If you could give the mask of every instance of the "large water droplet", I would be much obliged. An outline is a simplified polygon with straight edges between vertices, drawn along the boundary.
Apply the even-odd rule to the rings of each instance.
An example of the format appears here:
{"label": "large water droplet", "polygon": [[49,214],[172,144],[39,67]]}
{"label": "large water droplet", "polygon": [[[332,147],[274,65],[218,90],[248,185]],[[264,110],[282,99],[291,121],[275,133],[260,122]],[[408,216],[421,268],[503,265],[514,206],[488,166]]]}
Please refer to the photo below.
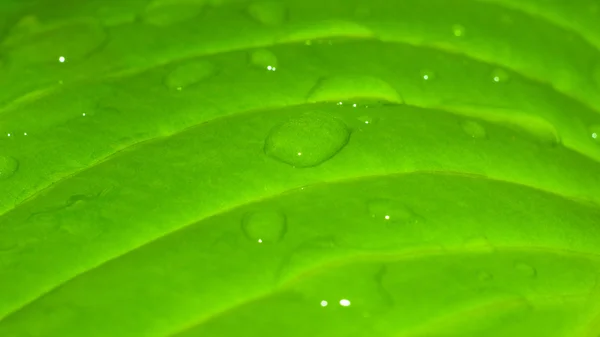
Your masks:
{"label": "large water droplet", "polygon": [[335,76],[321,79],[310,92],[307,99],[311,103],[332,101],[334,102],[345,101],[355,98],[368,98],[372,100],[380,100],[399,104],[404,102],[399,93],[388,83],[378,78],[367,76]]}
{"label": "large water droplet", "polygon": [[203,60],[196,61],[187,63],[180,65],[167,75],[165,79],[165,85],[169,88],[174,89],[183,88],[199,82],[210,77],[216,73],[217,68],[213,63]]}
{"label": "large water droplet", "polygon": [[376,199],[368,201],[367,205],[370,216],[377,221],[387,224],[413,224],[422,222],[422,218],[411,209],[400,201],[388,199]]}
{"label": "large water droplet", "polygon": [[509,73],[505,70],[498,68],[498,69],[493,70],[491,75],[493,83],[505,83],[509,81],[510,77]]}
{"label": "large water droplet", "polygon": [[0,180],[2,180],[6,179],[10,177],[17,171],[18,167],[18,161],[15,159],[11,157],[5,156],[0,156]]}
{"label": "large water droplet", "polygon": [[275,71],[278,66],[278,62],[277,58],[271,51],[264,49],[254,50],[250,55],[250,61],[252,65],[265,70]]}
{"label": "large water droplet", "polygon": [[348,142],[350,133],[346,125],[338,119],[322,113],[315,112],[311,112],[292,119],[273,128],[267,138],[265,144],[264,150],[266,154],[280,161],[300,168],[316,166],[331,158],[341,150]]}
{"label": "large water droplet", "polygon": [[286,216],[282,213],[277,211],[257,211],[251,212],[245,214],[242,220],[242,229],[247,238],[254,242],[261,243],[274,243],[282,240],[287,230]]}
{"label": "large water droplet", "polygon": [[31,28],[32,32],[28,35],[23,32],[18,34],[24,34],[10,40],[16,44],[11,47],[8,54],[12,62],[26,63],[35,62],[56,62],[61,56],[70,61],[78,60],[87,56],[101,45],[106,40],[106,33],[104,29],[97,21],[87,20],[81,20],[67,24],[49,28],[47,27],[38,31],[34,28]]}
{"label": "large water droplet", "polygon": [[600,144],[600,124],[596,124],[589,127],[589,136],[592,140],[593,141],[599,144]]}
{"label": "large water droplet", "polygon": [[274,1],[268,1],[266,2],[258,2],[253,4],[248,7],[248,12],[253,19],[262,24],[270,26],[274,26],[282,24],[286,19],[287,14],[285,5],[283,3]]}
{"label": "large water droplet", "polygon": [[535,268],[530,265],[523,262],[515,262],[514,267],[518,272],[524,275],[532,278],[537,276],[537,272]]}
{"label": "large water droplet", "polygon": [[461,127],[466,134],[473,138],[479,139],[483,139],[487,138],[487,133],[485,129],[482,125],[477,122],[469,120],[461,122]]}
{"label": "large water droplet", "polygon": [[148,5],[143,16],[144,21],[150,24],[160,26],[165,26],[189,20],[199,15],[201,12],[206,2],[205,0],[155,0]]}
{"label": "large water droplet", "polygon": [[452,29],[454,36],[459,37],[460,37],[464,36],[465,32],[465,27],[461,25],[457,24],[456,24],[452,26]]}

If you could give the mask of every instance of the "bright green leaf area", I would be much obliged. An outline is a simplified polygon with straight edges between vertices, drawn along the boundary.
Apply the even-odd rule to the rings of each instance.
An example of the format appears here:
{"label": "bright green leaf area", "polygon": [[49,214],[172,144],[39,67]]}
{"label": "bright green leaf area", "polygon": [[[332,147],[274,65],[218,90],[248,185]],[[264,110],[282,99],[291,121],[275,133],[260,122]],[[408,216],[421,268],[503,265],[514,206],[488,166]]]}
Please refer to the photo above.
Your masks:
{"label": "bright green leaf area", "polygon": [[0,337],[111,337],[274,336],[373,337],[600,337],[600,0],[271,0],[4,0],[0,2]]}

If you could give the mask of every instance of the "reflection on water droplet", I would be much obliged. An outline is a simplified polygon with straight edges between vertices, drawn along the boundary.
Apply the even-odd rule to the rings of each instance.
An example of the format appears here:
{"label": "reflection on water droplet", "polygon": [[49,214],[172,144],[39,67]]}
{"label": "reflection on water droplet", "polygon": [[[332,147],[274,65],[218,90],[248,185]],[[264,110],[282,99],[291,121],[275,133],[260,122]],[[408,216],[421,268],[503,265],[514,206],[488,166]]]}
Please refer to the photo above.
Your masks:
{"label": "reflection on water droplet", "polygon": [[252,65],[257,67],[268,71],[272,71],[278,67],[278,62],[277,58],[271,51],[264,49],[254,50],[250,55],[250,61]]}
{"label": "reflection on water droplet", "polygon": [[253,242],[264,243],[275,243],[282,240],[287,231],[286,217],[283,213],[275,211],[256,211],[254,212],[250,212],[245,214],[242,220],[242,228],[243,232],[248,239]]}
{"label": "reflection on water droplet", "polygon": [[[403,100],[398,92],[388,83],[378,78],[367,76],[335,76],[321,79],[310,92],[307,99],[310,103],[323,102],[339,102],[348,99],[359,98],[357,99],[368,98],[371,100],[379,100],[394,103],[403,103]],[[359,101],[357,100],[346,102],[351,107],[354,102]]]}
{"label": "reflection on water droplet", "polygon": [[273,26],[280,25],[285,22],[287,14],[285,6],[282,2],[274,1],[270,1],[266,2],[260,2],[252,4],[248,8],[248,12],[251,17],[258,22],[265,25],[269,26]]}
{"label": "reflection on water droplet", "polygon": [[457,24],[453,25],[452,28],[453,33],[456,37],[460,37],[464,36],[465,32],[465,27],[461,25]]}
{"label": "reflection on water droplet", "polygon": [[470,137],[478,139],[483,139],[487,138],[487,133],[485,129],[482,125],[477,122],[469,120],[461,122],[461,127],[465,133],[469,135]]}
{"label": "reflection on water droplet", "polygon": [[316,166],[331,158],[341,150],[348,142],[350,136],[350,132],[344,123],[336,118],[322,113],[315,112],[311,112],[292,119],[273,128],[265,141],[265,145],[264,150],[267,155],[280,161],[296,167],[302,168]]}
{"label": "reflection on water droplet", "polygon": [[19,164],[17,160],[11,157],[5,156],[0,156],[0,180],[6,179],[12,176],[18,169]]}
{"label": "reflection on water droplet", "polygon": [[514,265],[515,270],[524,275],[531,277],[536,277],[537,273],[536,269],[533,267],[525,263],[521,262],[516,262]]}
{"label": "reflection on water droplet", "polygon": [[398,224],[409,224],[421,222],[420,216],[415,213],[408,207],[402,203],[396,200],[384,199],[377,199],[368,201],[367,205],[370,216],[374,219],[387,224],[391,223]]}
{"label": "reflection on water droplet", "polygon": [[146,8],[145,12],[143,15],[143,20],[147,23],[158,26],[165,26],[189,20],[199,15],[204,7],[206,1],[200,0],[191,1],[187,0],[154,0]]}
{"label": "reflection on water droplet", "polygon": [[60,56],[59,58],[59,62],[62,63],[64,63],[66,59],[64,56]]}
{"label": "reflection on water droplet", "polygon": [[217,71],[216,67],[213,63],[203,60],[199,60],[197,61],[189,62],[178,66],[166,76],[164,83],[168,88],[173,89],[181,90],[181,88],[189,86],[213,76]]}
{"label": "reflection on water droplet", "polygon": [[495,83],[501,83],[499,82],[505,83],[509,81],[510,77],[508,72],[502,69],[495,69],[492,73],[491,78],[492,76],[492,81]]}
{"label": "reflection on water droplet", "polygon": [[347,299],[341,299],[339,303],[340,303],[341,306],[345,307],[350,306],[351,302]]}
{"label": "reflection on water droplet", "polygon": [[324,301],[320,301],[322,302],[320,303],[322,307],[326,307],[328,304],[329,303],[325,300],[322,300]]}

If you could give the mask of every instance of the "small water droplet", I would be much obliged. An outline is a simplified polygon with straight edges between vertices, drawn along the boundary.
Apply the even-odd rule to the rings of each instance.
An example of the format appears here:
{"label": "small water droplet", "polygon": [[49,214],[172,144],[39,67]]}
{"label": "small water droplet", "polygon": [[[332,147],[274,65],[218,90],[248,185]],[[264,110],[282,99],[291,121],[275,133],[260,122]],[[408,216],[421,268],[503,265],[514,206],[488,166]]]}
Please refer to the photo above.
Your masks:
{"label": "small water droplet", "polygon": [[325,300],[324,300],[320,302],[320,304],[322,307],[326,307],[328,304],[329,303]]}
{"label": "small water droplet", "polygon": [[492,73],[492,75],[491,76],[494,83],[505,83],[509,81],[510,77],[508,72],[502,69],[495,69]]}
{"label": "small water droplet", "polygon": [[516,262],[514,265],[515,270],[524,275],[531,277],[535,277],[537,276],[537,272],[535,268],[528,264],[521,262]]}
{"label": "small water droplet", "polygon": [[599,144],[600,144],[600,124],[595,124],[589,127],[589,135],[593,141]]}
{"label": "small water droplet", "polygon": [[375,123],[375,119],[371,116],[365,115],[366,116],[362,116],[358,117],[358,120],[363,124],[368,125],[372,125]]}
{"label": "small water droplet", "polygon": [[396,200],[386,199],[375,199],[369,201],[367,205],[370,216],[374,219],[387,224],[406,224],[417,223],[421,221],[420,217],[408,207],[401,202]]}
{"label": "small water droplet", "polygon": [[285,215],[283,213],[275,211],[253,211],[245,214],[242,220],[242,230],[246,237],[253,242],[264,243],[275,243],[281,241],[285,235],[287,230],[287,224]]}
{"label": "small water droplet", "polygon": [[166,26],[189,20],[199,15],[202,11],[205,5],[206,1],[202,0],[188,1],[190,0],[154,0],[147,6],[143,15],[143,20],[147,23],[158,26]]}
{"label": "small water droplet", "polygon": [[6,156],[0,156],[0,180],[8,179],[10,177],[18,170],[19,165],[18,161],[14,158]]}
{"label": "small water droplet", "polygon": [[350,306],[351,304],[350,300],[346,299],[341,299],[339,303],[340,303],[341,306],[346,307]]}
{"label": "small water droplet", "polygon": [[484,127],[479,123],[475,121],[469,120],[461,122],[461,127],[466,134],[473,138],[479,139],[483,139],[487,138],[487,133]]}
{"label": "small water droplet", "polygon": [[420,74],[421,78],[425,81],[429,81],[435,79],[435,73],[432,71],[427,69],[425,70],[421,70]]}
{"label": "small water droplet", "polygon": [[296,167],[302,168],[316,166],[331,158],[339,152],[348,142],[350,136],[350,132],[344,123],[336,118],[322,113],[314,112],[310,112],[290,120],[273,128],[265,141],[265,145],[264,150],[267,155],[280,161]]}
{"label": "small water droplet", "polygon": [[272,71],[278,67],[278,61],[276,56],[270,51],[266,49],[260,49],[253,51],[250,55],[250,61],[252,65],[265,70]]}
{"label": "small water droplet", "polygon": [[248,8],[248,12],[251,17],[258,22],[265,25],[270,26],[275,26],[280,25],[286,21],[287,12],[285,6],[282,2],[272,1],[267,1],[263,2],[259,2],[251,4]]}
{"label": "small water droplet", "polygon": [[[323,102],[339,102],[344,100],[369,98],[371,100],[377,100],[401,104],[403,100],[399,93],[388,83],[376,77],[364,76],[335,76],[331,77],[322,78],[313,88],[309,94],[307,100],[312,103]],[[353,103],[359,100],[354,100]]]}
{"label": "small water droplet", "polygon": [[457,24],[453,25],[452,28],[453,33],[456,37],[460,37],[464,36],[465,32],[465,27],[461,25]]}
{"label": "small water droplet", "polygon": [[164,82],[167,88],[181,90],[181,88],[189,86],[202,81],[214,75],[217,71],[216,66],[211,62],[203,60],[196,60],[198,61],[189,62],[179,65],[166,76]]}
{"label": "small water droplet", "polygon": [[480,271],[478,274],[478,278],[480,281],[487,282],[493,280],[493,275],[485,271]]}
{"label": "small water droplet", "polygon": [[60,56],[59,58],[59,62],[62,63],[63,63],[67,60],[66,59],[64,56]]}

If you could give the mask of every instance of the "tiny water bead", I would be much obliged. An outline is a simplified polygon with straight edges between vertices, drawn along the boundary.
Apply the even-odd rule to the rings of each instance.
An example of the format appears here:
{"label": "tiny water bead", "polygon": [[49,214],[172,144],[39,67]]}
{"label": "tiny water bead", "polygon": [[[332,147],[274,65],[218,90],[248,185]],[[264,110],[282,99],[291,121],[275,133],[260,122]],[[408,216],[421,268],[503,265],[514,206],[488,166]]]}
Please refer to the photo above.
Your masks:
{"label": "tiny water bead", "polygon": [[422,70],[421,69],[420,76],[424,81],[429,81],[435,79],[435,74],[432,70],[426,69]]}
{"label": "tiny water bead", "polygon": [[322,307],[326,307],[328,305],[328,301],[324,300],[320,302],[320,304]]}
{"label": "tiny water bead", "polygon": [[465,121],[461,121],[461,127],[464,132],[472,138],[479,139],[483,139],[487,138],[487,133],[484,127],[479,123],[475,121],[469,120]]}
{"label": "tiny water bead", "polygon": [[459,24],[456,24],[452,26],[452,29],[454,36],[459,37],[460,37],[464,36],[465,32],[465,27]]}
{"label": "tiny water bead", "polygon": [[595,124],[589,127],[589,134],[592,140],[593,141],[599,144],[600,144],[600,124]]}
{"label": "tiny water bead", "polygon": [[250,62],[253,66],[269,71],[275,71],[278,66],[278,61],[276,56],[270,51],[266,49],[260,49],[253,51],[250,55]]}
{"label": "tiny water bead", "polygon": [[286,7],[283,3],[276,1],[266,1],[264,2],[259,2],[251,4],[248,8],[248,13],[253,19],[262,24],[268,26],[277,26],[282,24],[286,21],[287,13]]}
{"label": "tiny water bead", "polygon": [[154,0],[147,6],[143,15],[143,19],[146,23],[157,26],[166,26],[186,21],[198,16],[202,11],[206,3],[206,0],[196,0],[192,1],[186,0]]}
{"label": "tiny water bead", "polygon": [[66,60],[67,59],[63,56],[60,56],[58,60],[59,60],[60,63],[64,63]]}
{"label": "tiny water bead", "polygon": [[180,90],[185,87],[198,83],[213,76],[217,71],[217,67],[211,62],[203,60],[194,61],[185,63],[178,66],[169,73],[165,78],[164,83],[168,88]]}
{"label": "tiny water bead", "polygon": [[314,111],[291,119],[286,122],[276,126],[272,129],[265,142],[264,150],[267,155],[282,162],[298,168],[304,168],[318,165],[333,157],[348,143],[350,136],[350,132],[347,127],[343,122],[336,118],[327,114]]}
{"label": "tiny water bead", "polygon": [[0,180],[8,179],[10,177],[18,170],[19,163],[18,162],[15,158],[7,156],[0,156]]}
{"label": "tiny water bead", "polygon": [[514,267],[515,270],[523,275],[527,276],[532,278],[537,276],[537,270],[533,267],[530,265],[523,262],[515,262]]}
{"label": "tiny water bead", "polygon": [[411,209],[398,200],[386,199],[376,199],[368,201],[367,206],[369,214],[372,218],[382,223],[391,224],[411,224],[420,222],[420,217]]}
{"label": "tiny water bead", "polygon": [[287,223],[285,215],[283,213],[276,211],[255,211],[244,214],[242,221],[242,230],[245,236],[251,241],[259,243],[275,243],[281,241],[287,232]]}
{"label": "tiny water bead", "polygon": [[510,79],[509,73],[505,70],[501,69],[496,69],[491,73],[492,81],[495,83],[505,83],[509,81]]}

